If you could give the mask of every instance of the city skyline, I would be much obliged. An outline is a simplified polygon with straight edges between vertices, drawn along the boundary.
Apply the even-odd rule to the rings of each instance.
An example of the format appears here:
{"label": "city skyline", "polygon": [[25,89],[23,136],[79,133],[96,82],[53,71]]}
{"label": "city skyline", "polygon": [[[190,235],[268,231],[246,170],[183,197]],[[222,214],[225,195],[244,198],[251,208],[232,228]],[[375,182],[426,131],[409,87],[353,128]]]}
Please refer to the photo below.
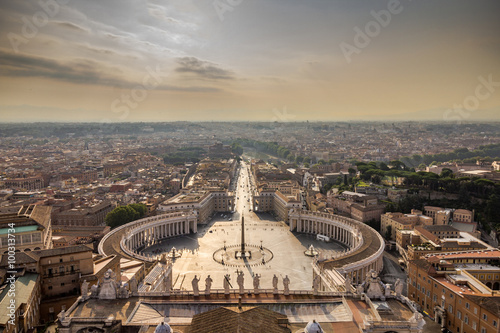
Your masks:
{"label": "city skyline", "polygon": [[60,121],[100,122],[161,121],[266,121],[433,120],[453,122],[500,120],[500,44],[496,35],[500,25],[496,17],[500,2],[441,1],[438,5],[430,1],[375,1],[369,2],[311,1],[307,3],[296,1],[188,1],[163,3],[155,1],[137,2],[109,1],[101,4],[48,0],[35,3],[24,1],[1,4],[0,70],[0,114],[3,122]]}

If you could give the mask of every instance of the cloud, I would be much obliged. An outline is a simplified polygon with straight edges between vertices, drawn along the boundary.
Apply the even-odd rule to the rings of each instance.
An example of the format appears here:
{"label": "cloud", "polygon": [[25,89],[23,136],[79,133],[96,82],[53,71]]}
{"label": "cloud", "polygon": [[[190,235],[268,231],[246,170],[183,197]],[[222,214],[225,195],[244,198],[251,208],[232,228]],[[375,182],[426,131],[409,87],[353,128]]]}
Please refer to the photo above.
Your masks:
{"label": "cloud", "polygon": [[210,62],[200,60],[194,57],[185,57],[177,59],[179,66],[175,70],[176,72],[183,73],[189,73],[193,74],[199,78],[213,80],[229,80],[234,79],[234,74],[230,71],[221,68],[214,64]]}
{"label": "cloud", "polygon": [[56,21],[52,23],[58,26],[64,28],[82,32],[89,33],[90,31],[89,29],[78,25],[70,22],[66,22]]}
{"label": "cloud", "polygon": [[[0,50],[0,71],[4,76],[25,78],[32,77],[46,78],[50,79],[78,84],[87,84],[109,86],[121,88],[136,88],[143,80],[128,80],[118,76],[109,74],[111,72],[120,72],[119,70],[104,65],[95,61],[86,59],[76,59],[69,62],[65,62],[29,55],[23,55],[15,54]],[[159,85],[154,90],[160,90],[186,92],[197,92],[208,93],[221,91],[221,89],[212,87],[198,86],[181,86],[169,84]],[[146,68],[144,74],[147,75]]]}
{"label": "cloud", "polygon": [[81,59],[75,60],[70,63],[64,63],[56,60],[28,55],[23,55],[15,54],[0,50],[0,67],[3,75],[14,77],[34,77],[49,78],[64,81],[82,84],[91,83],[96,83],[113,86],[123,86],[124,82],[117,77],[113,77],[109,75],[102,73],[102,65],[94,61]]}

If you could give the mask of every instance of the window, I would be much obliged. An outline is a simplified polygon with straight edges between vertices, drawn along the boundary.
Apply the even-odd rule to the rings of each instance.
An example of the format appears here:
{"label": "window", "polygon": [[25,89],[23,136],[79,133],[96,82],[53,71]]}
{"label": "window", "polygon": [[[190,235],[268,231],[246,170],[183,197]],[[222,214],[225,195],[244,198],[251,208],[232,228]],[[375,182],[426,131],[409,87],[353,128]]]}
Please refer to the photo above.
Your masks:
{"label": "window", "polygon": [[467,324],[469,324],[469,320],[467,315],[465,315],[464,322]]}
{"label": "window", "polygon": [[465,305],[466,309],[470,309],[470,306],[468,302],[467,301]]}
{"label": "window", "polygon": [[472,327],[475,331],[477,328],[477,323],[474,321],[472,324]]}
{"label": "window", "polygon": [[485,328],[481,328],[481,333],[486,333],[486,329]]}
{"label": "window", "polygon": [[487,321],[487,315],[485,314],[483,314],[483,320]]}
{"label": "window", "polygon": [[452,314],[453,314],[453,306],[451,305],[449,305],[448,310],[449,313]]}
{"label": "window", "polygon": [[65,285],[65,283],[61,283],[61,287]]}
{"label": "window", "polygon": [[52,286],[48,286],[48,290],[52,290]]}
{"label": "window", "polygon": [[462,317],[462,313],[459,311],[457,311],[457,315],[458,319],[461,319]]}
{"label": "window", "polygon": [[433,296],[433,301],[436,302],[437,302],[437,296],[435,293]]}
{"label": "window", "polygon": [[495,320],[493,320],[493,326],[496,327],[497,327],[497,321]]}
{"label": "window", "polygon": [[477,307],[474,307],[474,314],[477,314]]}

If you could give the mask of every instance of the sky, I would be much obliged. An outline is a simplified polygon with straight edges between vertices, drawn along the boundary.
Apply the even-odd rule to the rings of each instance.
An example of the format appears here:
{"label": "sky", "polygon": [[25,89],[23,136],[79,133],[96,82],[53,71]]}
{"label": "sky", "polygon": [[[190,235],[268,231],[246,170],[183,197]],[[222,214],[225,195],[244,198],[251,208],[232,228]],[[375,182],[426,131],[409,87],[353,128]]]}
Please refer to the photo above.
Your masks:
{"label": "sky", "polygon": [[0,1],[0,122],[66,121],[89,122],[173,121],[258,121],[433,120],[453,122],[500,120],[500,0],[266,0],[36,0]]}

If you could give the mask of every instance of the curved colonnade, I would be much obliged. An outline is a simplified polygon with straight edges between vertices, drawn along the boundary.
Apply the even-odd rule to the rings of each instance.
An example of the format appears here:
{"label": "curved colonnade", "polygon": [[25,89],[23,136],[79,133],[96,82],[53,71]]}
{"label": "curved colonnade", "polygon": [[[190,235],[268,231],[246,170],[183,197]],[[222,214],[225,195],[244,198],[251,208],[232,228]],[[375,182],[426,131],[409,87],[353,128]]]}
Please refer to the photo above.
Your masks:
{"label": "curved colonnade", "polygon": [[[345,278],[349,278],[355,284],[362,282],[368,272],[372,269],[379,273],[383,267],[383,253],[385,244],[381,235],[372,228],[361,222],[342,216],[331,214],[301,210],[290,210],[289,219],[290,230],[302,233],[317,234],[323,235],[339,241],[348,247],[347,251],[317,263],[318,268],[324,272],[335,270]],[[107,234],[101,241],[98,248],[100,254],[106,255],[103,245],[108,241],[112,240],[114,234],[121,233],[120,248],[122,253],[139,260],[151,262],[157,260],[157,255],[144,256],[139,249],[153,245],[162,239],[189,234],[197,231],[197,216],[195,212],[184,211],[180,212],[163,214],[138,220],[119,227]]]}
{"label": "curved colonnade", "polygon": [[157,259],[157,255],[151,255],[147,256],[140,253],[139,249],[153,245],[163,239],[197,232],[197,216],[195,212],[189,211],[157,215],[128,223],[117,228],[108,233],[100,242],[98,248],[99,253],[103,255],[107,255],[104,250],[104,244],[109,241],[113,241],[113,236],[119,233],[123,234],[120,240],[120,248],[122,253],[139,260],[152,262]]}
{"label": "curved colonnade", "polygon": [[322,271],[329,270],[335,270],[347,279],[348,276],[352,283],[358,284],[363,281],[367,273],[372,269],[379,273],[383,267],[383,254],[385,243],[380,234],[372,228],[361,222],[345,217],[337,215],[324,213],[301,210],[292,210],[289,214],[289,218],[290,230],[295,230],[302,233],[317,234],[326,236],[336,240],[348,246],[349,250],[336,256],[317,263],[317,264]]}

